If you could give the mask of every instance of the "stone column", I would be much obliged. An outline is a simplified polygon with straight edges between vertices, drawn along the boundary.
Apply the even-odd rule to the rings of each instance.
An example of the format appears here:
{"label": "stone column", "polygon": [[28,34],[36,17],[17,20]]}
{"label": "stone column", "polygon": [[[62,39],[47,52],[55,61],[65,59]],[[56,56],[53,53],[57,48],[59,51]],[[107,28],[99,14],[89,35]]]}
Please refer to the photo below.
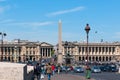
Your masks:
{"label": "stone column", "polygon": [[12,63],[12,48],[10,46],[10,60]]}
{"label": "stone column", "polygon": [[59,29],[58,27],[59,31],[58,29],[59,32],[58,33],[58,63],[62,64],[63,62],[62,47],[62,23],[60,19],[58,25]]}
{"label": "stone column", "polygon": [[43,48],[41,48],[41,54],[39,54],[43,56]]}
{"label": "stone column", "polygon": [[47,48],[47,53],[48,57],[51,57],[51,52],[48,51],[49,48]]}
{"label": "stone column", "polygon": [[83,55],[82,52],[82,47],[79,48],[81,48],[80,53],[82,55]]}
{"label": "stone column", "polygon": [[52,49],[51,48],[47,48],[50,50],[48,50],[50,54],[50,57],[52,57],[52,53],[51,55]]}
{"label": "stone column", "polygon": [[49,56],[47,49],[49,48],[46,48],[47,57],[49,57]]}
{"label": "stone column", "polygon": [[104,48],[105,55],[107,53],[106,50],[106,45]]}
{"label": "stone column", "polygon": [[96,46],[94,46],[94,51],[96,56],[97,55],[96,50]]}
{"label": "stone column", "polygon": [[86,46],[84,46],[84,54],[87,55],[86,52]]}
{"label": "stone column", "polygon": [[110,54],[110,50],[108,45],[108,54],[106,55],[109,55]]}
{"label": "stone column", "polygon": [[47,58],[46,49],[46,48],[44,48],[44,54]]}

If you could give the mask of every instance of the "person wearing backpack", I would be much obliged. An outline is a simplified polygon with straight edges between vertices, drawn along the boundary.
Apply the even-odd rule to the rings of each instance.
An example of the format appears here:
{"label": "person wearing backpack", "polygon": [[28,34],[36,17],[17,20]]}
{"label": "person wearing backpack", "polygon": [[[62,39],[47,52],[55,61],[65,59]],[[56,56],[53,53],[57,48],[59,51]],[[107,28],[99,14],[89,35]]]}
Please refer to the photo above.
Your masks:
{"label": "person wearing backpack", "polygon": [[48,78],[48,80],[51,80],[51,76],[52,72],[51,64],[49,62],[48,65],[46,67],[46,71]]}
{"label": "person wearing backpack", "polygon": [[37,79],[37,80],[41,80],[41,65],[40,67],[38,62],[34,68],[34,74]]}

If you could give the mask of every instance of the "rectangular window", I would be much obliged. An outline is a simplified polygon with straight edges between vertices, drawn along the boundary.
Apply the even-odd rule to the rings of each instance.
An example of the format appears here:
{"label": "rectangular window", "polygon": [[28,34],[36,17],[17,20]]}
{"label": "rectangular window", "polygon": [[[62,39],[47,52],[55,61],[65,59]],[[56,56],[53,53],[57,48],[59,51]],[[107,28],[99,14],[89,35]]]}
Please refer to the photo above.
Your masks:
{"label": "rectangular window", "polygon": [[109,52],[111,52],[111,47],[109,47]]}
{"label": "rectangular window", "polygon": [[108,47],[106,47],[106,52],[108,52]]}
{"label": "rectangular window", "polygon": [[92,52],[94,52],[94,47],[92,47]]}
{"label": "rectangular window", "polygon": [[91,47],[89,47],[89,52],[91,52]]}
{"label": "rectangular window", "polygon": [[81,51],[81,47],[79,47],[79,54]]}
{"label": "rectangular window", "polygon": [[115,48],[114,46],[112,52],[115,52]]}
{"label": "rectangular window", "polygon": [[84,52],[84,47],[82,47],[82,52]]}
{"label": "rectangular window", "polygon": [[101,47],[99,47],[99,52],[101,52]]}
{"label": "rectangular window", "polygon": [[104,52],[104,47],[102,47],[102,52]]}

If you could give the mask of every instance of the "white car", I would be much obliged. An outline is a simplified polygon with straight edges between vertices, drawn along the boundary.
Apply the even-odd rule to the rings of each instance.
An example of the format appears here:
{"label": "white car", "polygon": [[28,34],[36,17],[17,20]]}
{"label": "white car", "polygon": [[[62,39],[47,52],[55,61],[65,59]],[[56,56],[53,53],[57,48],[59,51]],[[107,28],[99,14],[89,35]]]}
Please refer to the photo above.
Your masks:
{"label": "white car", "polygon": [[101,71],[100,67],[97,66],[93,66],[91,69],[92,72],[95,73],[101,73]]}
{"label": "white car", "polygon": [[84,71],[85,70],[81,67],[75,67],[74,70],[74,72],[83,73]]}

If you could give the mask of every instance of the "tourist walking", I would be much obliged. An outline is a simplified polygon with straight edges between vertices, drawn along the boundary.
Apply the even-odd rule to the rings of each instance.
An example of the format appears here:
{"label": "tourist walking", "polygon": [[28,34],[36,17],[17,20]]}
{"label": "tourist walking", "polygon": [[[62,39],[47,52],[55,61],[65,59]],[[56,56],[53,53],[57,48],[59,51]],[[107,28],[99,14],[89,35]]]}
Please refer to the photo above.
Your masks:
{"label": "tourist walking", "polygon": [[41,80],[41,67],[38,62],[35,67],[34,65],[34,75],[37,80]]}
{"label": "tourist walking", "polygon": [[46,67],[46,71],[48,79],[49,80],[51,80],[51,76],[52,72],[51,64],[49,62],[48,65]]}
{"label": "tourist walking", "polygon": [[61,67],[59,63],[57,67],[58,67],[58,74],[60,74]]}
{"label": "tourist walking", "polygon": [[55,65],[53,63],[51,67],[52,69],[52,75],[56,74],[55,73]]}

